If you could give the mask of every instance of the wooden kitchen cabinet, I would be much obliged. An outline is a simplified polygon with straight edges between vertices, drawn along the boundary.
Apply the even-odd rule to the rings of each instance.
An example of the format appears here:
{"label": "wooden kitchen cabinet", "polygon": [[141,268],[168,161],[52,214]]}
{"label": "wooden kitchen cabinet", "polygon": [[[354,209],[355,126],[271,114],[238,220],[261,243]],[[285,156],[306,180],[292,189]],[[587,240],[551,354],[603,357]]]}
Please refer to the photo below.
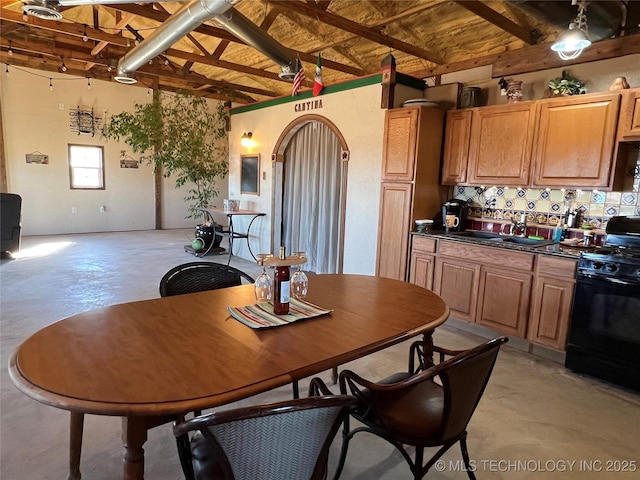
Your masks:
{"label": "wooden kitchen cabinet", "polygon": [[434,292],[441,296],[450,307],[452,317],[480,324],[507,334],[525,338],[527,329],[532,277],[534,262],[534,255],[529,253],[457,242],[442,240],[438,242],[434,279]]}
{"label": "wooden kitchen cabinet", "polygon": [[418,106],[388,110],[385,117],[385,133],[383,145],[383,157],[376,271],[378,276],[406,281],[410,234],[416,219],[433,218],[447,195],[440,185],[439,175],[442,140],[444,112],[437,108]]}
{"label": "wooden kitchen cabinet", "polygon": [[565,350],[575,287],[575,277],[577,265],[577,260],[543,256],[539,256],[536,267],[536,271],[532,291],[532,304],[527,337],[530,341],[561,350]]}
{"label": "wooden kitchen cabinet", "polygon": [[387,111],[385,127],[385,134],[383,144],[383,158],[382,181],[413,181],[417,140],[419,127],[418,123],[420,111],[418,108],[401,108]]}
{"label": "wooden kitchen cabinet", "polygon": [[535,140],[534,169],[532,185],[538,187],[560,187],[605,188],[610,187],[618,116],[620,105],[620,93],[605,93],[603,94],[581,95],[543,100],[539,102],[539,114],[538,133]]}
{"label": "wooden kitchen cabinet", "polygon": [[516,271],[510,268],[498,268],[490,266],[481,266],[476,323],[499,331],[508,335],[513,335],[524,338],[527,330],[531,289],[532,273]]}
{"label": "wooden kitchen cabinet", "polygon": [[478,324],[508,335],[529,340],[530,342],[564,351],[566,345],[574,294],[577,259],[500,248],[414,235],[411,254],[411,282],[423,286],[427,286],[433,266],[433,291],[444,299],[450,309],[452,318]]}
{"label": "wooden kitchen cabinet", "polygon": [[483,107],[473,109],[469,148],[467,175],[467,183],[474,185],[522,186],[529,184],[529,175],[536,118],[537,102],[530,101],[497,106]]}
{"label": "wooden kitchen cabinet", "polygon": [[[395,279],[404,279],[406,267],[406,260],[408,252],[408,246],[410,231],[409,227],[411,220],[413,185],[409,183],[397,183],[383,182],[381,189],[378,247],[377,268],[377,275]],[[402,232],[402,238],[400,238],[399,232]]]}
{"label": "wooden kitchen cabinet", "polygon": [[434,284],[433,291],[441,297],[449,307],[451,316],[460,319],[471,322],[475,322],[475,314],[477,303],[478,288],[480,272],[480,266],[464,259],[458,259],[449,257],[437,256],[435,265]]}
{"label": "wooden kitchen cabinet", "polygon": [[621,102],[618,130],[618,139],[621,141],[640,141],[640,88],[634,88],[636,89],[624,90],[621,93],[622,97]]}
{"label": "wooden kitchen cabinet", "polygon": [[467,177],[467,170],[473,109],[465,109],[463,110],[451,110],[447,112],[446,121],[442,171],[441,183],[445,185],[454,185],[466,183]]}
{"label": "wooden kitchen cabinet", "polygon": [[433,279],[435,263],[436,239],[424,237],[416,235],[412,235],[412,241],[409,276],[409,282],[430,290],[433,290]]}

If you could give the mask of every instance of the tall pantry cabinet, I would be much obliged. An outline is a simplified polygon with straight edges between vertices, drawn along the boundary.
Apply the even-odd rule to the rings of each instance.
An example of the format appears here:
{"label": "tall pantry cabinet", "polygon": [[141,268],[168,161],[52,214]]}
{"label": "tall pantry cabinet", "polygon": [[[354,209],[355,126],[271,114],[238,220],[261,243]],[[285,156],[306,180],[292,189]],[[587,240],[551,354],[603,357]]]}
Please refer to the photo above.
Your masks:
{"label": "tall pantry cabinet", "polygon": [[378,276],[406,281],[407,266],[410,235],[415,220],[432,218],[438,211],[445,198],[446,191],[440,186],[439,182],[444,112],[437,108],[418,106],[386,110],[381,187],[381,198],[378,231],[378,242],[376,272]]}

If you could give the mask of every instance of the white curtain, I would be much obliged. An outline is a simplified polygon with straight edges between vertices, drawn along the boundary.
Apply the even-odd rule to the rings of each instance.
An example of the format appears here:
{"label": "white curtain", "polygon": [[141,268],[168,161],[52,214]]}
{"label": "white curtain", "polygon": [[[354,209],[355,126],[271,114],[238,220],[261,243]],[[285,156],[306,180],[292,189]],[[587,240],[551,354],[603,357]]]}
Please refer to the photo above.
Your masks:
{"label": "white curtain", "polygon": [[300,129],[291,140],[285,152],[284,172],[283,225],[282,238],[288,252],[302,251],[306,252],[308,261],[302,269],[317,273],[338,273],[338,268],[340,229],[340,205],[342,181],[341,176],[340,144],[338,139],[329,128],[318,122],[311,122]]}

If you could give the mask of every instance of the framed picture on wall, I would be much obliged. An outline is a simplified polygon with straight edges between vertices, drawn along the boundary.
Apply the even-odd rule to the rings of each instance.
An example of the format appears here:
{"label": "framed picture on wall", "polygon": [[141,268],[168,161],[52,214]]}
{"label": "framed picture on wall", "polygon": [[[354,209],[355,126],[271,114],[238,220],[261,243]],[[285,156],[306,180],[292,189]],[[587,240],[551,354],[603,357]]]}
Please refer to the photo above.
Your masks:
{"label": "framed picture on wall", "polygon": [[259,153],[252,155],[241,155],[241,194],[252,194],[259,195],[259,179],[260,157]]}

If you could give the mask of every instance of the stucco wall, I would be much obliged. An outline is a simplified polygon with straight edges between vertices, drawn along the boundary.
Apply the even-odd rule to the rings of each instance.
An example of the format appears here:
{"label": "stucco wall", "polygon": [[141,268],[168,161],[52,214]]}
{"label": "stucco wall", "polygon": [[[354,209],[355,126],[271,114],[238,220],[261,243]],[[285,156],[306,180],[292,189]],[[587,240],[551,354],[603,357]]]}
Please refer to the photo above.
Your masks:
{"label": "stucco wall", "polygon": [[[124,143],[104,140],[98,132],[94,136],[74,134],[69,127],[69,109],[82,105],[93,107],[98,116],[109,115],[132,110],[135,102],[142,103],[150,101],[145,87],[123,85],[92,79],[90,90],[86,80],[61,74],[51,74],[53,90],[49,88],[49,78],[45,72],[9,66],[9,76],[3,72],[0,78],[0,86],[7,167],[8,191],[23,196],[22,233],[28,235],[155,229],[155,204],[153,168],[143,163],[136,169],[120,169],[120,151],[125,150],[128,156],[136,158]],[[105,190],[70,190],[69,182],[68,144],[104,146],[105,172]],[[173,179],[163,179],[163,207],[162,220],[163,228],[180,228],[193,226],[197,221],[185,218],[188,209],[183,200],[186,189],[175,190]],[[49,156],[49,165],[26,164],[25,154],[39,152]],[[221,196],[226,196],[227,180],[221,182]],[[100,206],[106,206],[105,212],[100,214]]]}
{"label": "stucco wall", "polygon": [[[294,112],[295,102],[288,103],[254,111],[231,115],[229,197],[241,200],[241,207],[263,211],[269,215],[257,221],[252,229],[252,248],[254,252],[271,252],[276,250],[271,245],[272,200],[274,172],[271,157],[279,137],[288,124],[300,116],[311,113],[325,117],[335,124],[345,138],[350,154],[348,169],[343,272],[348,273],[374,274],[377,239],[377,227],[379,204],[379,189],[381,174],[381,158],[385,111],[380,108],[381,86],[376,84],[352,90],[322,95],[323,108],[310,111]],[[261,157],[261,168],[260,195],[240,195],[240,155],[249,153],[259,153]],[[247,131],[252,131],[255,144],[251,150],[240,147],[240,137]],[[245,245],[237,252],[244,256],[248,256]]]}

